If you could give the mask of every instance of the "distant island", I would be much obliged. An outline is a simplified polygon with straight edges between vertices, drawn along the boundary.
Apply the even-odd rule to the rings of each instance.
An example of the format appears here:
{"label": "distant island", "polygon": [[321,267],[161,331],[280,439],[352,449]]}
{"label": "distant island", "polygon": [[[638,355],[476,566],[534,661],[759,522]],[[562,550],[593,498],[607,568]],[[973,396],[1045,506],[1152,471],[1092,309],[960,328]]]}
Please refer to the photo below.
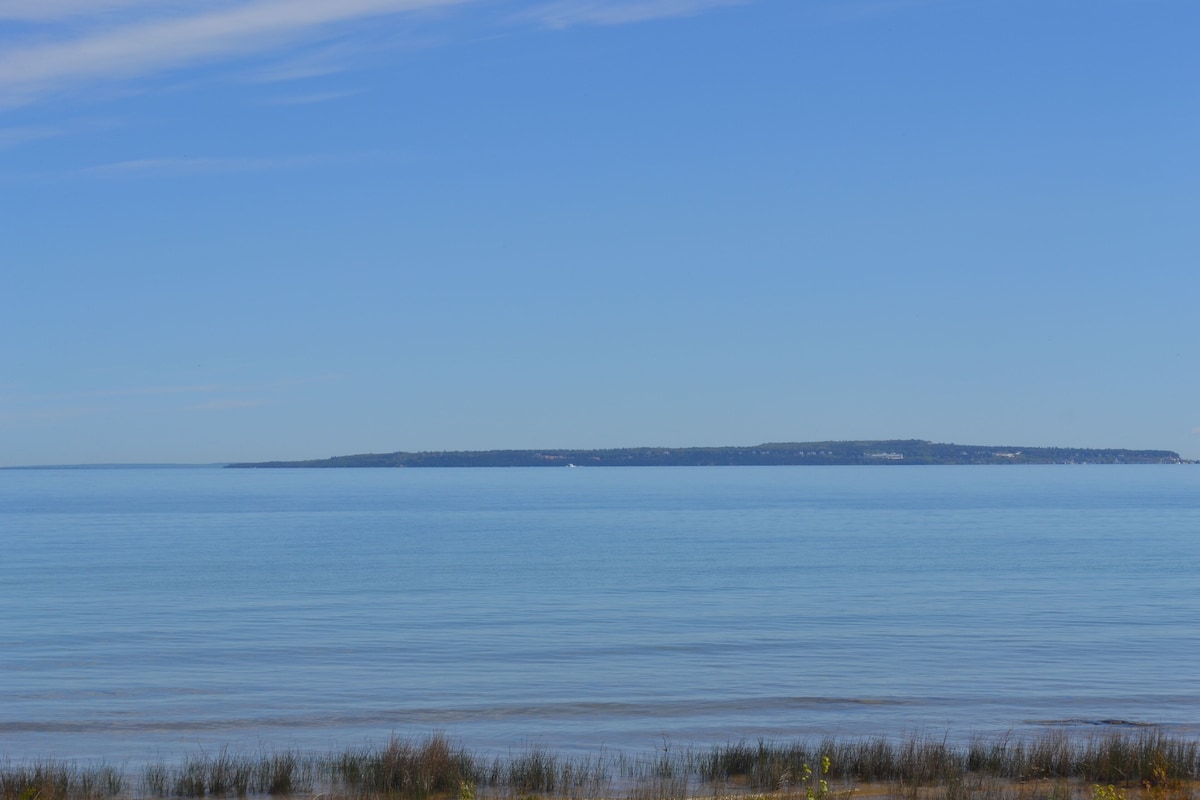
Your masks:
{"label": "distant island", "polygon": [[920,440],[886,440],[878,441],[839,441],[762,444],[742,447],[641,447],[610,449],[564,449],[401,452],[339,456],[321,460],[232,463],[227,468],[404,468],[471,467],[586,467],[665,466],[926,465],[1055,464],[1193,464],[1172,451],[1148,450],[978,446],[936,443]]}

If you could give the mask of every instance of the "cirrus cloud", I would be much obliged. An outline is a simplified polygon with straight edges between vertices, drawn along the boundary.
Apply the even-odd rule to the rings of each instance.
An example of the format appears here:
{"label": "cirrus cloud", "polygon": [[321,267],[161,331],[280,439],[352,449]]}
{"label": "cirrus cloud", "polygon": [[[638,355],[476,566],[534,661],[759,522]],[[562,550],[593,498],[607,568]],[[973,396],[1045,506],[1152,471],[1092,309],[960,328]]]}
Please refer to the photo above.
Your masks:
{"label": "cirrus cloud", "polygon": [[163,4],[154,0],[0,0],[0,20],[12,20],[30,22],[42,22],[88,16],[94,17],[134,6],[161,7]]}
{"label": "cirrus cloud", "polygon": [[292,156],[224,157],[159,157],[135,159],[101,164],[80,170],[77,174],[95,177],[181,176],[239,172],[256,172],[313,167],[392,158],[392,154],[375,152],[328,154],[308,154]]}
{"label": "cirrus cloud", "polygon": [[[61,90],[105,80],[138,78],[211,61],[262,54],[286,45],[330,34],[333,28],[367,19],[420,12],[466,4],[474,0],[254,0],[218,6],[206,3],[199,12],[195,3],[169,4],[166,16],[156,11],[150,18],[116,14],[118,21],[92,15],[93,26],[80,34],[74,27],[65,37],[61,30],[52,31],[49,40],[43,35],[34,43],[8,48],[0,57],[0,107],[26,104]],[[0,6],[0,17],[46,20],[84,14],[84,4],[75,0],[54,0],[39,18],[35,3],[10,0]],[[138,5],[140,0],[116,0],[98,7],[109,10]],[[90,3],[87,8],[94,12],[98,6]]]}
{"label": "cirrus cloud", "polygon": [[[260,79],[270,81],[327,74],[348,68],[364,50],[372,49],[371,33],[378,33],[379,23],[458,7],[484,5],[483,0],[0,0],[0,79],[0,110],[28,105],[87,88],[121,88],[181,70],[248,59],[284,57],[285,65],[269,66]],[[554,30],[586,25],[607,26],[694,15],[724,6],[746,4],[754,0],[516,0],[515,4],[526,9],[506,17]]]}
{"label": "cirrus cloud", "polygon": [[691,16],[717,7],[743,4],[749,0],[559,0],[531,9],[524,16],[534,19],[547,27],[562,28],[584,25],[617,25],[672,17]]}

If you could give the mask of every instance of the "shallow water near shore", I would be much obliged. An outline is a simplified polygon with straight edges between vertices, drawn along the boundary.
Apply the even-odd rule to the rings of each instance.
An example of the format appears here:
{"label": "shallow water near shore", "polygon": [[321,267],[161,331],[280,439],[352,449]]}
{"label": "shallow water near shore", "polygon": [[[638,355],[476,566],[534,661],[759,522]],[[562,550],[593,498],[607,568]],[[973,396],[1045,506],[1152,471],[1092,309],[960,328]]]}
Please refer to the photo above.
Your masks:
{"label": "shallow water near shore", "polygon": [[139,762],[207,749],[335,749],[442,731],[476,750],[503,752],[536,744],[567,752],[701,745],[747,738],[898,736],[921,731],[963,741],[972,735],[1160,725],[1171,734],[1200,735],[1200,469],[1186,466],[881,467],[357,470],[248,470],[192,469],[0,471],[0,760],[48,757]]}

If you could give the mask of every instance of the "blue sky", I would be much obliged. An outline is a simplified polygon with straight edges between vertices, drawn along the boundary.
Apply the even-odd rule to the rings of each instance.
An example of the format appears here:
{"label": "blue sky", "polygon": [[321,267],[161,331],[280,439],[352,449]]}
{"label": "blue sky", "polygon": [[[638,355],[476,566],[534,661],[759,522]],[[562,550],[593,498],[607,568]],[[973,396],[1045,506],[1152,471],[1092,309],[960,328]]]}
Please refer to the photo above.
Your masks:
{"label": "blue sky", "polygon": [[0,465],[111,462],[216,462],[401,450],[740,444],[818,439],[913,438],[984,444],[1165,448],[1200,458],[1200,99],[1200,2],[1172,0],[0,0]]}

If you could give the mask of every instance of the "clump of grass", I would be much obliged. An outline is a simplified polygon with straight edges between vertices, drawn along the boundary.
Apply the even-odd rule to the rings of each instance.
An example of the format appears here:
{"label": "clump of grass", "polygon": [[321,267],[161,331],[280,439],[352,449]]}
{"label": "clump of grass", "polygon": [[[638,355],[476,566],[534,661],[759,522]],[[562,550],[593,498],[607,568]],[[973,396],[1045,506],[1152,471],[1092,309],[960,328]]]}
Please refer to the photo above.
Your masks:
{"label": "clump of grass", "polygon": [[900,745],[900,749],[897,770],[902,779],[916,786],[924,786],[942,784],[961,779],[966,774],[967,768],[966,754],[950,746],[945,741],[911,738]]}
{"label": "clump of grass", "polygon": [[4,800],[57,800],[68,797],[68,791],[74,777],[74,769],[69,765],[57,762],[47,761],[13,769],[6,769],[0,777],[0,787]]}
{"label": "clump of grass", "polygon": [[543,748],[534,748],[523,754],[505,760],[497,759],[493,764],[488,777],[488,783],[494,786],[504,786],[511,794],[520,795],[548,794],[556,791],[561,784],[559,758]]}
{"label": "clump of grass", "polygon": [[203,797],[207,790],[205,759],[201,758],[188,758],[172,777],[170,785],[170,795],[177,797]]}
{"label": "clump of grass", "polygon": [[255,769],[255,764],[250,758],[231,756],[225,748],[207,764],[207,794],[217,797],[234,796],[243,798],[247,795]]}
{"label": "clump of grass", "polygon": [[610,786],[613,761],[603,755],[567,758],[541,747],[534,747],[518,754],[493,759],[489,765],[478,773],[479,784],[490,791],[524,799],[548,796],[559,798],[596,797]]}
{"label": "clump of grass", "polygon": [[226,749],[214,756],[200,755],[187,758],[177,766],[170,766],[161,761],[149,764],[142,771],[140,784],[143,796],[154,798],[176,797],[180,798],[217,797],[245,797],[249,795],[290,795],[310,789],[313,781],[304,774],[305,760],[294,752],[266,753],[257,758],[231,755]]}
{"label": "clump of grass", "polygon": [[303,776],[303,765],[301,757],[293,751],[264,754],[258,763],[255,773],[255,793],[279,796],[286,796],[309,789],[312,783]]}
{"label": "clump of grass", "polygon": [[169,767],[162,760],[148,765],[142,770],[141,781],[142,791],[144,795],[155,798],[163,798],[168,796],[169,792],[168,787],[172,785],[172,781]]}
{"label": "clump of grass", "polygon": [[1200,742],[1174,739],[1158,731],[1148,730],[1133,736],[1111,735],[1088,740],[1077,758],[1086,772],[1080,776],[1099,783],[1144,782],[1163,782],[1195,779],[1200,771]]}
{"label": "clump of grass", "polygon": [[856,740],[825,740],[814,746],[801,743],[740,742],[716,747],[696,759],[700,776],[707,782],[729,786],[741,784],[756,792],[794,788],[806,769],[827,755],[832,763],[831,781],[893,784],[905,796],[915,796],[918,788],[938,786],[972,794],[995,793],[980,781],[968,782],[966,777],[993,778],[1014,782],[1049,781],[1061,788],[1065,781],[1178,789],[1183,783],[1200,779],[1200,742],[1169,737],[1160,731],[1146,730],[1135,733],[1119,733],[1078,739],[1059,731],[1031,739],[1017,739],[1007,736],[994,740],[974,739],[964,747],[936,739],[913,737],[895,743],[879,738]]}
{"label": "clump of grass", "polygon": [[0,799],[5,800],[99,800],[120,796],[125,790],[124,776],[118,769],[104,765],[93,767],[81,768],[70,762],[47,760],[21,766],[0,768]]}
{"label": "clump of grass", "polygon": [[380,795],[408,800],[424,800],[430,796],[458,792],[462,784],[475,785],[481,772],[474,756],[454,746],[443,735],[433,735],[419,742],[393,737],[383,749],[346,752],[335,759],[329,772],[335,787],[347,790],[357,796]]}

